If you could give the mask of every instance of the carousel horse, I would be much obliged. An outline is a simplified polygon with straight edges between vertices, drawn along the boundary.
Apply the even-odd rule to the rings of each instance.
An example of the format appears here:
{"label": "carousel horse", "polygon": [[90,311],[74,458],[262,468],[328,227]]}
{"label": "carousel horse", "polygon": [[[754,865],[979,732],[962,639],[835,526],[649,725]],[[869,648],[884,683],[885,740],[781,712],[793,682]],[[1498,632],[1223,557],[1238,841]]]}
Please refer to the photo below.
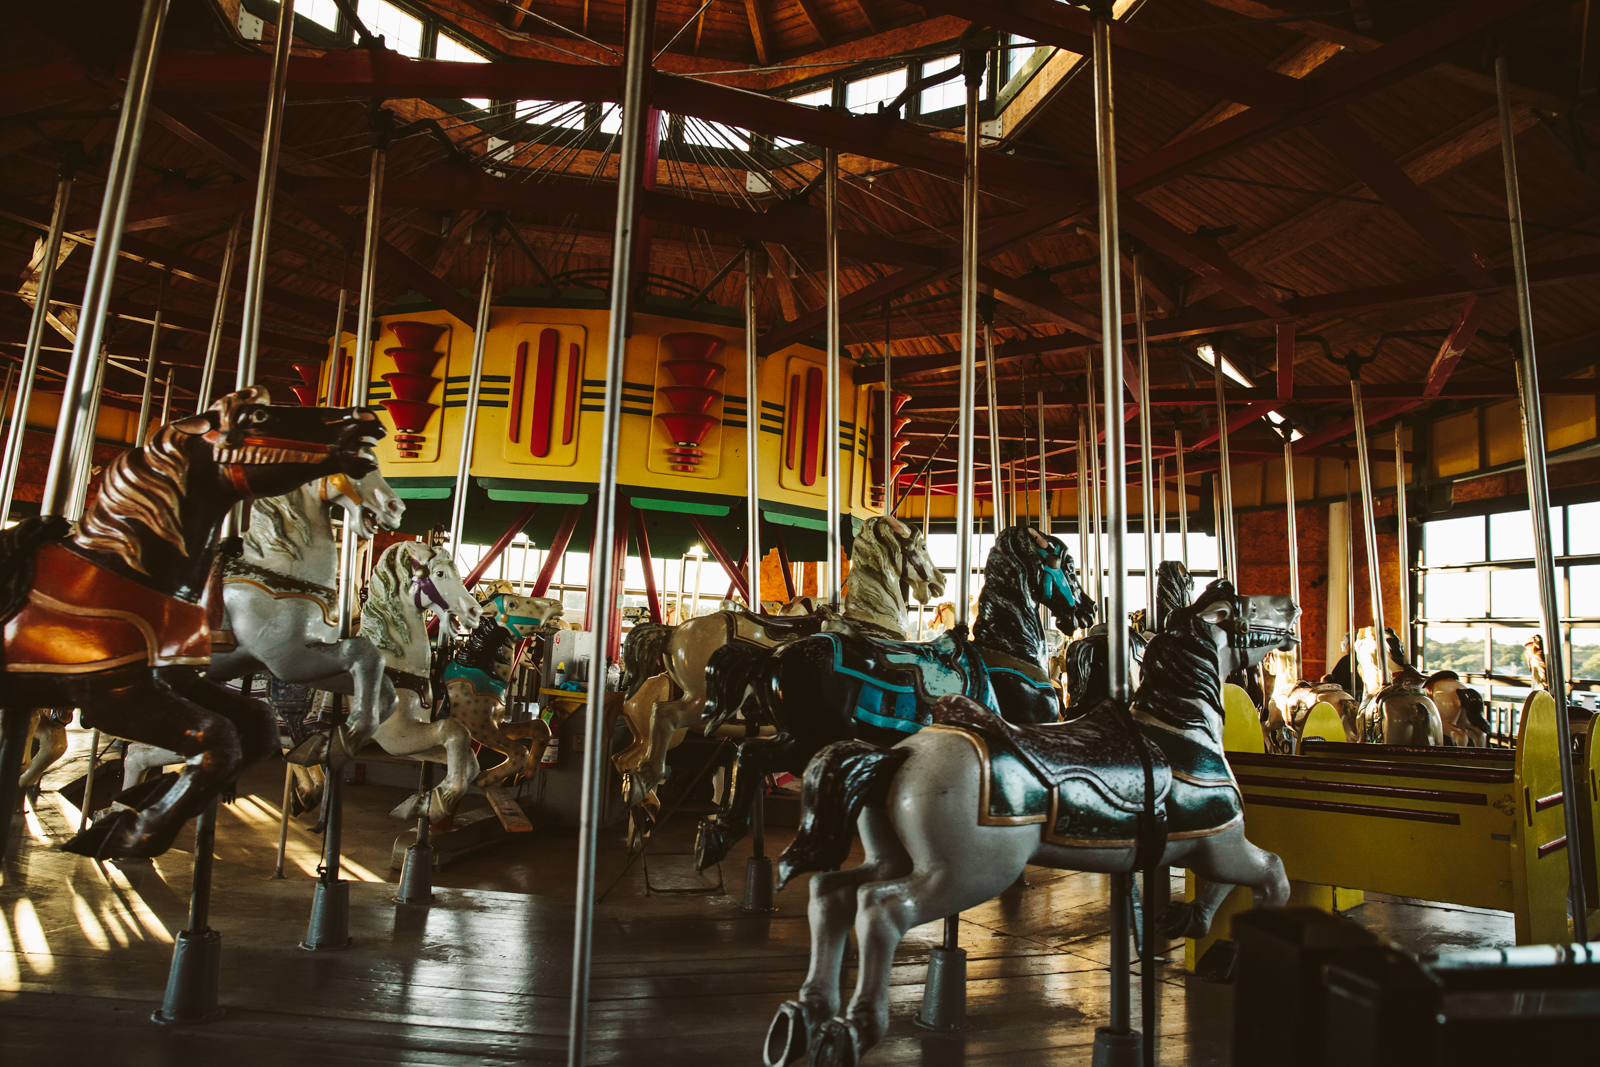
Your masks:
{"label": "carousel horse", "polygon": [[[362,541],[369,541],[378,529],[397,530],[406,507],[376,468],[358,480],[338,473],[304,485],[287,494],[254,502],[238,556],[224,555],[221,561],[222,624],[212,630],[211,663],[204,674],[219,683],[267,671],[280,685],[309,687],[352,697],[351,723],[345,728],[358,747],[392,711],[396,697],[383,675],[381,654],[363,637],[340,638],[336,586],[340,547],[331,519],[339,508]],[[183,760],[175,751],[134,743],[125,755],[123,789],[133,789],[148,771]],[[271,697],[275,688],[269,684],[269,702],[296,747],[312,736],[304,729],[304,707],[310,700],[280,689],[288,698],[281,709]],[[307,805],[317,774],[309,769],[299,771],[292,801]]]}
{"label": "carousel horse", "polygon": [[[1015,726],[963,696],[946,696],[935,705],[932,724],[886,751],[861,741],[836,741],[816,756],[804,774],[800,830],[779,861],[779,885],[812,870],[811,905],[810,970],[797,998],[781,1005],[766,1037],[765,1064],[780,1067],[807,1057],[814,1067],[848,1067],[882,1039],[889,1024],[889,982],[895,949],[908,929],[977,906],[1011,886],[1029,863],[1064,870],[1122,873],[1162,865],[1189,868],[1208,882],[1195,902],[1173,904],[1160,920],[1164,936],[1204,936],[1221,901],[1235,884],[1251,887],[1257,907],[1286,905],[1290,887],[1281,860],[1246,839],[1242,798],[1223,751],[1222,680],[1274,647],[1289,646],[1298,609],[1287,596],[1240,596],[1226,580],[1210,584],[1193,606],[1177,610],[1147,649],[1145,676],[1126,712],[1108,698],[1071,722]],[[855,996],[841,1013],[840,981],[846,941],[853,925],[860,946]],[[867,853],[862,865],[840,871],[858,827]]]}
{"label": "carousel horse", "polygon": [[1060,698],[1044,668],[1045,639],[1038,606],[1046,605],[1064,631],[1090,622],[1095,608],[1080,586],[1064,541],[1020,524],[1001,531],[985,563],[985,579],[970,640],[961,627],[931,643],[897,641],[888,625],[881,634],[859,627],[793,640],[769,652],[732,646],[714,655],[708,669],[709,723],[718,724],[751,701],[774,726],[776,736],[747,741],[739,746],[729,796],[717,814],[701,822],[695,849],[698,870],[720,861],[748,829],[753,794],[767,774],[782,771],[801,776],[809,760],[830,742],[855,739],[886,748],[928,724],[935,700],[949,694],[968,695],[1017,724],[1055,722],[1061,718]]}
{"label": "carousel horse", "polygon": [[1534,634],[1524,644],[1524,663],[1528,668],[1534,689],[1548,690],[1548,671],[1542,638],[1541,634]]}
{"label": "carousel horse", "polygon": [[[690,620],[675,628],[657,654],[664,663],[672,697],[660,700],[663,688],[658,684],[625,700],[623,714],[634,741],[612,759],[623,776],[629,805],[641,804],[667,776],[666,753],[676,731],[703,726],[707,705],[709,664],[713,654],[724,648],[738,648],[759,656],[783,642],[817,634],[831,617],[831,611],[796,617],[759,616],[742,611],[722,611]],[[922,603],[943,593],[943,575],[928,555],[921,532],[892,517],[877,516],[866,520],[853,542],[851,572],[845,584],[842,612],[857,627],[901,641],[908,586]]]}
{"label": "carousel horse", "polygon": [[[0,697],[5,722],[0,742],[0,812],[13,809],[25,729],[34,708],[78,707],[84,725],[117,737],[172,748],[183,756],[186,767],[120,795],[111,813],[63,846],[69,851],[101,858],[151,857],[165,852],[183,826],[229,783],[271,751],[277,735],[268,708],[201,676],[211,657],[207,597],[223,519],[242,501],[282,494],[330,473],[362,478],[376,468],[370,450],[385,432],[373,410],[272,406],[265,388],[251,387],[225,396],[203,413],[169,423],[107,465],[98,493],[75,528],[58,517],[27,519],[0,534],[0,618],[4,618],[4,668],[11,678]],[[9,827],[0,824],[0,852]]]}
{"label": "carousel horse", "polygon": [[32,710],[25,734],[22,750],[28,761],[19,778],[19,789],[24,793],[37,797],[40,782],[48,769],[66,755],[69,747],[67,731],[74,709],[70,708],[51,709],[42,708]]}
{"label": "carousel horse", "polygon": [[[1273,650],[1267,654],[1261,665],[1261,671],[1270,681],[1263,686],[1266,692],[1262,729],[1267,751],[1282,754],[1292,753],[1298,732],[1290,717],[1289,707],[1291,698],[1298,688],[1306,684],[1298,676],[1293,653],[1283,650]],[[1305,707],[1306,715],[1314,704]]]}
{"label": "carousel horse", "polygon": [[1488,737],[1492,730],[1484,715],[1484,702],[1481,694],[1475,689],[1461,682],[1458,674],[1450,670],[1441,670],[1428,677],[1424,684],[1424,689],[1438,710],[1444,735],[1458,747],[1486,747]]}
{"label": "carousel horse", "polygon": [[[1381,686],[1377,666],[1377,642],[1373,626],[1359,628],[1356,635],[1355,660],[1364,698],[1377,691]],[[1385,627],[1383,631],[1387,660],[1387,674],[1391,676],[1411,668],[1400,645],[1398,636],[1391,628]]]}
{"label": "carousel horse", "polygon": [[[1283,700],[1283,714],[1288,735],[1288,748],[1270,747],[1281,754],[1293,750],[1295,740],[1302,737],[1304,724],[1317,703],[1325,702],[1334,708],[1343,726],[1346,741],[1352,743],[1361,742],[1363,729],[1360,714],[1360,702],[1340,686],[1332,682],[1314,683],[1298,680]],[[1323,740],[1338,740],[1336,737]]]}
{"label": "carousel horse", "polygon": [[[1087,707],[1109,694],[1106,666],[1108,631],[1104,624],[1096,624],[1088,630],[1085,636],[1067,644],[1061,658],[1062,670],[1069,707]],[[1136,687],[1146,644],[1174,612],[1188,605],[1193,597],[1193,579],[1182,561],[1167,560],[1159,564],[1154,625],[1147,625],[1144,608],[1130,617],[1130,677]]]}
{"label": "carousel horse", "polygon": [[1409,667],[1403,667],[1394,673],[1388,684],[1367,697],[1360,712],[1360,742],[1407,746],[1442,746],[1444,742],[1442,718],[1438,709],[1426,692],[1424,676]]}

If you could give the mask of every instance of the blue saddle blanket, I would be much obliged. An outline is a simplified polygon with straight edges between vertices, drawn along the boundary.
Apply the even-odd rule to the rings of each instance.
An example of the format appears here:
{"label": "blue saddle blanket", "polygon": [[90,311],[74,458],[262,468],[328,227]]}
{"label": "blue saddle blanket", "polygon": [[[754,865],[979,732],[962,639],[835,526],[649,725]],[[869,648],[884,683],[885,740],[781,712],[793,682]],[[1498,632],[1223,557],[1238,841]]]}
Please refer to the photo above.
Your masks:
{"label": "blue saddle blanket", "polygon": [[911,734],[932,722],[932,705],[943,696],[962,695],[997,711],[997,702],[990,684],[988,670],[980,654],[969,642],[959,646],[948,633],[930,642],[895,642],[862,636],[847,637],[832,632],[819,635],[833,643],[833,670],[860,683],[855,699],[854,717],[867,724]]}

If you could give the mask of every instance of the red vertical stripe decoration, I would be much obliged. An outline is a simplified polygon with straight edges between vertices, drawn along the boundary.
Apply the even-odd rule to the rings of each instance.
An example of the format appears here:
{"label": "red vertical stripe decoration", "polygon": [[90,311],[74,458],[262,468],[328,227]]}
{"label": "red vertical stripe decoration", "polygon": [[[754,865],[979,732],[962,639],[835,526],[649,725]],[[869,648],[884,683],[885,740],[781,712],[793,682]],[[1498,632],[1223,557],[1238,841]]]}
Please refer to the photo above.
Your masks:
{"label": "red vertical stripe decoration", "polygon": [[825,407],[823,395],[824,383],[824,372],[819,368],[812,367],[806,373],[806,396],[801,478],[803,485],[809,486],[815,483],[820,475],[826,475],[825,444],[822,440],[824,427]]}
{"label": "red vertical stripe decoration", "polygon": [[582,383],[581,378],[581,351],[578,344],[572,343],[569,348],[567,371],[567,387],[562,439],[562,445],[571,444],[574,437],[576,416]]}
{"label": "red vertical stripe decoration", "polygon": [[535,376],[532,416],[530,428],[530,447],[532,455],[542,458],[548,456],[551,445],[555,382],[560,335],[556,329],[544,329],[540,334]]}
{"label": "red vertical stripe decoration", "polygon": [[522,405],[525,383],[528,346],[527,341],[518,344],[512,381],[509,405],[509,440],[514,443],[520,442]]}
{"label": "red vertical stripe decoration", "polygon": [[655,414],[671,442],[666,452],[673,472],[688,473],[695,472],[707,454],[701,447],[708,435],[722,420],[709,412],[724,395],[710,385],[725,369],[713,360],[727,343],[714,335],[686,332],[665,335],[662,339],[674,357],[661,363],[674,384],[659,388],[658,393],[669,409]]}
{"label": "red vertical stripe decoration", "polygon": [[787,408],[785,452],[785,463],[788,470],[796,470],[797,443],[801,435],[800,427],[803,417],[801,406],[801,381],[798,375],[791,376]]}

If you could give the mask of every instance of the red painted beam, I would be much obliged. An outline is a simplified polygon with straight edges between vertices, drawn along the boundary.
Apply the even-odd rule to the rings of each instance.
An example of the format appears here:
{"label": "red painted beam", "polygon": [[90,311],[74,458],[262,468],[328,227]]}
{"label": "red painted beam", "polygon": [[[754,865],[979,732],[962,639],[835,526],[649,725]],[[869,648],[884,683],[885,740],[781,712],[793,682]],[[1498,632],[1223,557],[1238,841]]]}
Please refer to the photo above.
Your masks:
{"label": "red painted beam", "polygon": [[532,519],[540,507],[539,502],[531,502],[506,529],[494,543],[480,561],[472,569],[462,583],[469,590],[473,588],[495,561],[499,559],[518,534]]}
{"label": "red painted beam", "polygon": [[1307,130],[1344,164],[1471,284],[1482,287],[1493,284],[1490,254],[1465,233],[1405,172],[1343,109],[1334,109],[1320,122],[1309,125]]}
{"label": "red painted beam", "polygon": [[1430,398],[1438,396],[1449,380],[1460,360],[1472,342],[1487,311],[1487,301],[1477,296],[1469,296],[1465,302],[1450,333],[1442,343],[1424,382],[1423,395]]}
{"label": "red painted beam", "polygon": [[662,624],[662,611],[653,568],[653,562],[644,510],[636,508],[633,513],[636,542],[638,546],[644,575],[648,607],[653,624]]}
{"label": "red painted beam", "polygon": [[0,75],[0,117],[9,117],[93,95],[102,91],[80,63],[72,59],[62,59],[44,65]]}
{"label": "red painted beam", "polygon": [[536,580],[532,592],[535,597],[545,597],[583,510],[583,505],[569,505],[552,539],[546,559]]}
{"label": "red painted beam", "polygon": [[[251,208],[255,197],[255,186],[253,182],[222,184],[174,195],[153,198],[129,204],[124,233],[187,223],[198,219],[238,212]],[[92,236],[100,226],[100,204],[95,204],[75,212],[66,220],[65,230]]]}
{"label": "red painted beam", "polygon": [[691,515],[690,519],[693,526],[702,541],[726,572],[736,588],[745,598],[747,604],[752,603],[749,594],[748,582],[740,567],[736,565],[731,556],[712,531],[699,516]]}

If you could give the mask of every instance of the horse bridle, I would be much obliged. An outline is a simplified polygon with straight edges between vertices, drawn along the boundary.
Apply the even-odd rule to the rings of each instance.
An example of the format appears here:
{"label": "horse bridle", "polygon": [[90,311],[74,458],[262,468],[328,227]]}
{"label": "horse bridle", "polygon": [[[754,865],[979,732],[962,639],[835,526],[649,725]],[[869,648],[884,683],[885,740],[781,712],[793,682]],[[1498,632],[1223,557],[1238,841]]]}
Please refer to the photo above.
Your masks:
{"label": "horse bridle", "polygon": [[436,586],[429,567],[425,564],[419,565],[415,559],[408,555],[407,559],[413,571],[412,586],[414,605],[420,612],[426,610],[424,598],[442,611],[450,612],[450,606]]}
{"label": "horse bridle", "polygon": [[235,489],[247,498],[250,494],[245,467],[249,466],[284,463],[318,463],[339,451],[335,444],[317,445],[292,439],[250,435],[237,428],[227,430],[213,429],[201,436],[212,448],[214,461],[224,470]]}

